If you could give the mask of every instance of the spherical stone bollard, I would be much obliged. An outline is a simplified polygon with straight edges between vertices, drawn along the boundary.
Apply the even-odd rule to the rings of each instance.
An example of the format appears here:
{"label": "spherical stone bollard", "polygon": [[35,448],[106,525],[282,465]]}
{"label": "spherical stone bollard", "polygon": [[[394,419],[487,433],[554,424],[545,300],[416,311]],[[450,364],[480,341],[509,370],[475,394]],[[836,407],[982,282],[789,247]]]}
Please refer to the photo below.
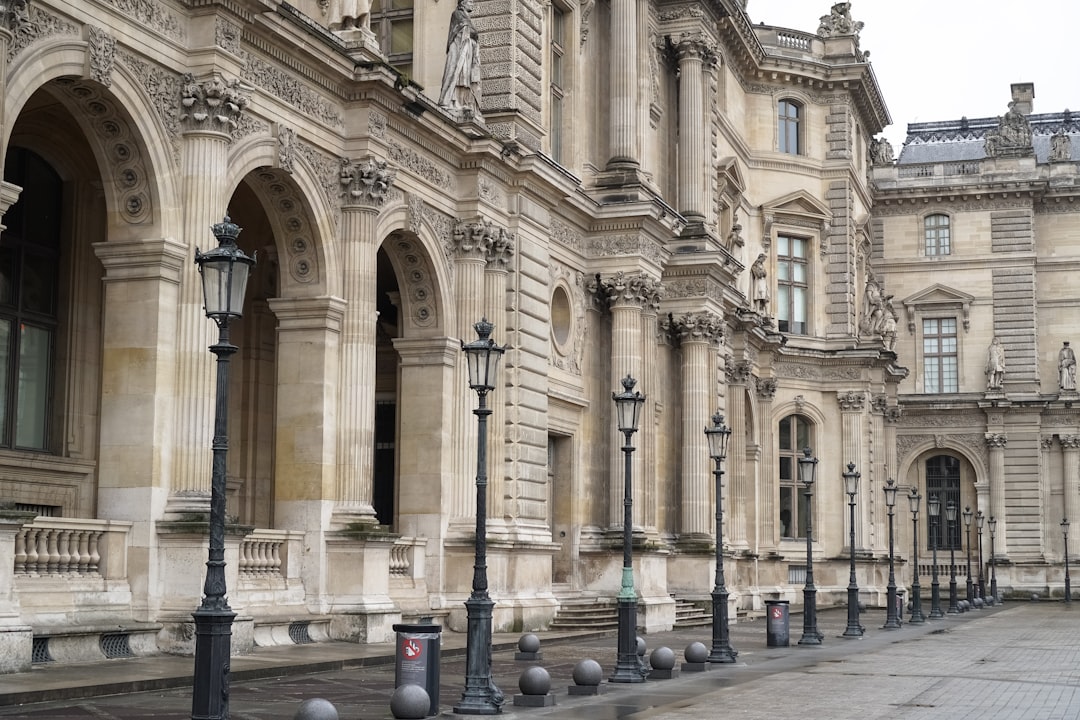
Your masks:
{"label": "spherical stone bollard", "polygon": [[646,651],[647,647],[646,642],[642,637],[638,636],[636,638],[636,652],[639,657],[644,655]]}
{"label": "spherical stone bollard", "polygon": [[427,717],[431,701],[426,689],[419,685],[411,684],[404,684],[395,689],[390,699],[390,708],[394,718],[401,720],[421,720]]}
{"label": "spherical stone bollard", "polygon": [[1032,593],[1031,596],[1031,601],[1036,602],[1040,601],[1041,597],[1038,593]]}
{"label": "spherical stone bollard", "polygon": [[676,661],[675,654],[670,648],[663,646],[654,650],[650,655],[650,664],[654,669],[663,670],[669,670],[675,667]]}
{"label": "spherical stone bollard", "polygon": [[980,609],[984,607],[984,603],[982,599],[977,597],[976,597],[973,602],[975,608]]}
{"label": "spherical stone bollard", "polygon": [[576,685],[583,686],[598,686],[602,682],[603,676],[603,671],[599,663],[592,659],[583,659],[576,664],[573,670],[572,677]]}
{"label": "spherical stone bollard", "polygon": [[687,662],[694,663],[703,663],[707,661],[708,655],[708,649],[702,642],[693,642],[686,647],[684,654]]}
{"label": "spherical stone bollard", "polygon": [[519,678],[518,686],[521,692],[526,695],[542,695],[546,694],[550,691],[551,683],[550,673],[544,668],[540,666],[531,666],[523,671]]}
{"label": "spherical stone bollard", "polygon": [[518,651],[525,653],[536,653],[540,648],[540,641],[537,635],[530,633],[521,636],[518,642]]}
{"label": "spherical stone bollard", "polygon": [[325,699],[319,698],[314,698],[303,701],[294,716],[294,720],[339,720],[339,715],[334,705]]}

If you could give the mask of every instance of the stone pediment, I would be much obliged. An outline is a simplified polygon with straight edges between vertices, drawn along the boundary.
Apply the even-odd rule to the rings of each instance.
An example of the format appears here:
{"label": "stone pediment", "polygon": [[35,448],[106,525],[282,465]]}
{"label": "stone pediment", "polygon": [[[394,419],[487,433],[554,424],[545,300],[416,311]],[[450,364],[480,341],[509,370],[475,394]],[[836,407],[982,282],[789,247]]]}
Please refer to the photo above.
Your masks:
{"label": "stone pediment", "polygon": [[832,214],[827,205],[817,198],[803,191],[797,191],[762,204],[761,209],[766,215],[771,214],[778,216],[788,215],[813,218],[823,221],[830,219]]}
{"label": "stone pediment", "polygon": [[918,317],[923,313],[950,310],[959,310],[965,331],[970,329],[970,309],[974,296],[941,284],[936,284],[905,298],[902,302],[906,313],[909,332],[914,333]]}
{"label": "stone pediment", "polygon": [[746,184],[744,176],[735,157],[729,156],[719,160],[716,165],[717,173],[722,182],[722,189],[732,195],[740,195],[746,191]]}

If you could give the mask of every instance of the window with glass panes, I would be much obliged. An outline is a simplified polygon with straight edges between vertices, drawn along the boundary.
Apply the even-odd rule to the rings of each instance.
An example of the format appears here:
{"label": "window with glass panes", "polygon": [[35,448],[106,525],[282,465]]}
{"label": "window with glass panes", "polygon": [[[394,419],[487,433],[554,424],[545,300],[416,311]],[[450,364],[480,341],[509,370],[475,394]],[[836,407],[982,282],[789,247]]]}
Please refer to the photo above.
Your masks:
{"label": "window with glass panes", "polygon": [[812,445],[809,420],[803,416],[795,414],[781,419],[778,430],[779,442],[779,524],[781,538],[806,538],[806,504],[803,488],[798,482],[798,459],[802,454],[802,449]]}
{"label": "window with glass panes", "polygon": [[[936,541],[938,549],[961,549],[960,536],[960,526],[962,522],[960,499],[960,463],[958,458],[944,455],[939,455],[926,460],[926,489],[925,496],[928,502],[930,497],[936,495],[940,502],[939,515],[936,522],[931,522],[927,505],[927,547],[933,548]],[[946,508],[949,501],[955,502],[956,520],[950,525],[946,514]]]}
{"label": "window with glass panes", "polygon": [[372,0],[370,15],[370,27],[378,39],[382,53],[387,57],[389,64],[406,76],[411,76],[414,42],[413,36],[414,0]]}
{"label": "window with glass panes", "polygon": [[62,191],[61,179],[41,157],[29,151],[12,147],[5,160],[4,179],[25,189],[3,218],[7,227],[0,236],[0,447],[30,450],[48,450],[51,388],[53,374],[54,340],[57,327],[57,300]]}
{"label": "window with glass panes", "polygon": [[951,255],[950,224],[949,215],[935,214],[924,218],[925,256]]}
{"label": "window with glass panes", "polygon": [[788,100],[781,100],[778,105],[778,148],[779,152],[800,155],[800,113],[801,109],[798,104]]}
{"label": "window with glass panes", "polygon": [[562,135],[564,88],[564,49],[566,18],[566,12],[556,4],[552,4],[551,8],[552,16],[551,31],[550,64],[550,152],[552,159],[562,163]]}
{"label": "window with glass panes", "polygon": [[957,323],[955,318],[928,318],[923,320],[923,380],[925,393],[954,393],[958,391]]}
{"label": "window with glass panes", "polygon": [[777,239],[777,295],[776,310],[778,329],[782,332],[798,334],[808,334],[808,300],[809,296],[808,281],[809,272],[808,263],[808,251],[809,241],[803,238],[780,235]]}

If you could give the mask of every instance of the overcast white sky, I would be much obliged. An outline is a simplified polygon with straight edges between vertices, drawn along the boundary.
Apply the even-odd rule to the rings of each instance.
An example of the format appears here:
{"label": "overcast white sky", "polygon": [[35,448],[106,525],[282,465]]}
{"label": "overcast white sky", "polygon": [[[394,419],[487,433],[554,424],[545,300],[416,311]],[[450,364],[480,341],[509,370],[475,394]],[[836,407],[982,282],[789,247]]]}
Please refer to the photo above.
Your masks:
{"label": "overcast white sky", "polygon": [[[1080,111],[1080,56],[1076,34],[1080,31],[1080,4],[1074,0],[1029,0],[1019,3],[998,2],[978,3],[973,0],[851,0],[851,19],[866,23],[860,35],[860,48],[870,53],[870,60],[894,124],[884,131],[898,155],[909,123],[1002,115],[1007,109],[1012,82],[1031,82],[1035,85],[1034,113]],[[833,0],[749,0],[747,8],[751,21],[814,33],[833,5]]]}

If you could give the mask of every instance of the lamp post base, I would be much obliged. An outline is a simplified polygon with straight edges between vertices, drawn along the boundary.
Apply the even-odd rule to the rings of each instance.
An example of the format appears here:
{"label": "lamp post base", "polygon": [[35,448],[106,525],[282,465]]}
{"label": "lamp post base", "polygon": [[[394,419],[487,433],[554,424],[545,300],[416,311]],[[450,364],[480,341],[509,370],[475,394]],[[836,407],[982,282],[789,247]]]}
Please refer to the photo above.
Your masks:
{"label": "lamp post base", "polygon": [[231,627],[236,614],[227,607],[223,609],[198,608],[193,614],[196,638],[195,663],[193,690],[192,720],[229,720],[229,680],[231,645]]}
{"label": "lamp post base", "polygon": [[730,644],[728,618],[728,602],[729,594],[724,590],[712,592],[712,648],[707,662],[714,663],[735,663],[738,653]]}
{"label": "lamp post base", "polygon": [[503,694],[492,680],[491,669],[492,611],[495,603],[490,598],[474,594],[465,603],[468,617],[467,626],[466,685],[459,703],[453,707],[453,712],[457,714],[490,715],[499,714],[504,700]]}
{"label": "lamp post base", "polygon": [[636,599],[629,599],[620,597],[618,603],[618,648],[616,665],[608,682],[621,683],[639,683],[645,680],[637,652],[636,611]]}

